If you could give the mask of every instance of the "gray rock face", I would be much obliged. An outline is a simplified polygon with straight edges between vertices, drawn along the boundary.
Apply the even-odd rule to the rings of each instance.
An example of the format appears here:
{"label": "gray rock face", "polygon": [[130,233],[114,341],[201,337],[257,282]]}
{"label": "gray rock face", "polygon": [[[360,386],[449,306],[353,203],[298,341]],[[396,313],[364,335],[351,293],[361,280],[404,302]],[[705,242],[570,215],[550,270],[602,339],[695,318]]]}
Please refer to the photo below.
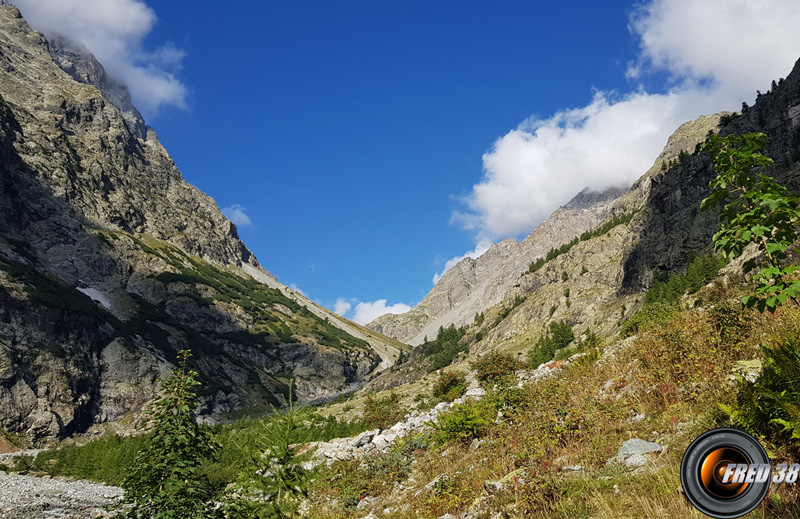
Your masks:
{"label": "gray rock face", "polygon": [[145,138],[147,131],[143,117],[133,105],[130,93],[126,85],[108,76],[104,68],[88,50],[81,44],[60,36],[49,38],[50,54],[57,65],[68,74],[77,81],[97,87],[108,101],[120,110],[131,131],[139,138]]}
{"label": "gray rock face", "polygon": [[87,50],[59,37],[50,42],[30,28],[13,5],[0,5],[0,294],[0,428],[39,437],[61,436],[86,430],[94,424],[136,414],[155,393],[158,381],[167,375],[178,349],[189,348],[194,351],[193,365],[203,382],[205,402],[200,410],[212,422],[233,409],[258,411],[288,395],[289,387],[302,400],[325,399],[356,388],[383,361],[369,343],[375,343],[389,365],[398,345],[334,316],[278,282],[260,264],[239,237],[235,225],[222,215],[213,199],[186,183],[170,156],[130,102],[128,89],[111,78]]}

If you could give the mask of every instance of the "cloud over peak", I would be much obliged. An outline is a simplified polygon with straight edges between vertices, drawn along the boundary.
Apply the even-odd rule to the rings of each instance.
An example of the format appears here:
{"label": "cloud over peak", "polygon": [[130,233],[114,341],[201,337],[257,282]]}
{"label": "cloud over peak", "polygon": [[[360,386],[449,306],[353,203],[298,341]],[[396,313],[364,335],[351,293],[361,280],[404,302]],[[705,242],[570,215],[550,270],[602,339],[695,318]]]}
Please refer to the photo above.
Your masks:
{"label": "cloud over peak", "polygon": [[632,81],[654,72],[666,71],[670,77],[667,93],[651,94],[633,82],[630,93],[596,92],[591,102],[583,107],[562,110],[545,119],[530,118],[495,142],[483,156],[483,177],[462,201],[466,209],[452,213],[451,221],[476,234],[476,244],[528,233],[585,187],[597,190],[630,184],[650,167],[671,133],[682,123],[708,113],[736,109],[743,100],[751,100],[757,89],[766,89],[771,79],[787,74],[800,53],[800,13],[795,0],[766,0],[760,3],[741,0],[652,0],[639,6],[630,18],[629,29],[639,40],[639,55],[628,67],[627,78]]}
{"label": "cloud over peak", "polygon": [[59,35],[81,43],[94,54],[110,76],[123,82],[128,86],[135,105],[147,117],[153,118],[163,106],[187,108],[188,89],[177,77],[185,53],[170,43],[149,52],[143,46],[144,39],[151,31],[157,20],[155,12],[141,0],[11,0],[19,8],[32,27],[48,36]]}
{"label": "cloud over peak", "polygon": [[391,305],[387,305],[387,299],[379,299],[373,302],[361,302],[356,299],[346,300],[342,298],[338,298],[334,306],[334,312],[353,321],[358,324],[363,325],[367,324],[382,315],[390,313],[393,314],[400,314],[408,312],[412,307],[404,303],[398,303]]}

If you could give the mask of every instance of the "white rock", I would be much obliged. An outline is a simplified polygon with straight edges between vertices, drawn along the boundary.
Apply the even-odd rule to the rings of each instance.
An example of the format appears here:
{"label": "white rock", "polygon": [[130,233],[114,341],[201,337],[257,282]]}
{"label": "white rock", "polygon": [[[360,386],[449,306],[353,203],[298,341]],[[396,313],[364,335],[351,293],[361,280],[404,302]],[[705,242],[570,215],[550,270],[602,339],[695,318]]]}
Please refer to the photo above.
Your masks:
{"label": "white rock", "polygon": [[642,454],[637,454],[632,455],[625,459],[625,466],[629,468],[634,468],[643,466],[648,463],[648,459]]}

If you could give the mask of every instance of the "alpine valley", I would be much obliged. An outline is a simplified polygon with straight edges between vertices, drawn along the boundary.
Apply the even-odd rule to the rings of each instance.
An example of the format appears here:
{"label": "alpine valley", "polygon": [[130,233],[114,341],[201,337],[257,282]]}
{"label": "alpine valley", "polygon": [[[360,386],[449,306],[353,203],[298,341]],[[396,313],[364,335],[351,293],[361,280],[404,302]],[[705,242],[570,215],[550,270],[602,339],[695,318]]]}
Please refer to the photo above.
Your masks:
{"label": "alpine valley", "polygon": [[[88,50],[64,38],[47,38],[31,29],[14,6],[0,6],[0,433],[26,445],[46,444],[87,433],[130,432],[174,365],[178,351],[189,348],[202,385],[201,420],[212,425],[246,416],[261,416],[292,393],[302,403],[319,404],[318,413],[340,419],[363,419],[371,408],[398,415],[352,437],[316,442],[318,462],[329,470],[301,507],[309,517],[465,517],[699,517],[680,494],[679,457],[694,436],[735,416],[736,387],[770,369],[761,348],[800,336],[800,311],[788,304],[772,315],[742,309],[739,300],[749,289],[741,263],[758,255],[754,246],[728,263],[711,254],[720,219],[719,210],[699,211],[715,172],[710,156],[699,149],[709,137],[762,132],[769,138],[763,154],[775,160],[768,173],[794,193],[800,192],[800,63],[742,111],[703,115],[676,128],[652,166],[631,186],[596,193],[576,187],[576,195],[522,241],[507,239],[449,269],[419,304],[405,314],[381,316],[364,327],[348,321],[280,283],[248,249],[212,199],[187,183],[154,133],[134,107],[126,87],[109,77]],[[786,484],[771,493],[761,517],[800,517],[800,497]],[[486,358],[514,380],[508,388],[485,383]],[[465,379],[459,395],[434,395],[449,377]],[[669,305],[655,306],[657,287],[672,291]],[[775,455],[786,457],[798,448],[775,441]]]}

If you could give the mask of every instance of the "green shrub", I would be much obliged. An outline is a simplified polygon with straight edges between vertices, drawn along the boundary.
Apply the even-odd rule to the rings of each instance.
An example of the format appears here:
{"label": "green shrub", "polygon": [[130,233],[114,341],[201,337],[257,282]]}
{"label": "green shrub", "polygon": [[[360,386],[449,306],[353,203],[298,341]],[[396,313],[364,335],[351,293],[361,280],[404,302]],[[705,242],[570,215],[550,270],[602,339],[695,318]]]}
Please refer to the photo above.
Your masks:
{"label": "green shrub", "polygon": [[750,133],[744,135],[710,136],[701,149],[709,151],[714,163],[717,176],[710,181],[711,194],[701,202],[701,211],[721,206],[719,231],[713,236],[716,249],[729,259],[740,256],[748,245],[755,243],[761,254],[744,262],[742,268],[745,275],[755,270],[749,279],[756,284],[756,290],[741,301],[748,308],[755,306],[762,312],[766,310],[773,312],[790,299],[800,305],[800,282],[793,274],[800,266],[785,264],[799,238],[797,223],[800,218],[800,200],[772,178],[762,172],[775,164],[772,159],[761,154],[759,150],[766,147],[768,137],[762,133]]}
{"label": "green shrub", "polygon": [[428,359],[429,363],[428,370],[431,372],[441,369],[451,364],[454,358],[460,353],[468,350],[469,346],[466,342],[462,341],[467,329],[466,327],[456,328],[452,323],[448,328],[441,327],[439,328],[436,339],[432,341],[425,340],[415,351],[416,354]]}
{"label": "green shrub", "polygon": [[504,387],[488,392],[483,400],[489,406],[498,411],[502,412],[506,415],[514,416],[524,409],[528,402],[524,389],[514,386],[510,387]]}
{"label": "green shrub", "polygon": [[203,518],[219,516],[209,505],[213,494],[207,479],[199,472],[200,465],[205,459],[213,458],[219,446],[213,439],[209,429],[196,423],[194,411],[198,403],[196,372],[187,369],[187,363],[191,353],[182,349],[179,353],[179,366],[162,385],[160,394],[149,413],[152,436],[138,453],[122,485],[125,490],[120,516],[137,519],[167,519],[183,517]]}
{"label": "green shrub", "polygon": [[365,401],[363,413],[363,420],[370,429],[376,428],[385,429],[390,427],[404,418],[405,410],[399,405],[399,396],[395,393],[391,391],[390,395],[382,398],[369,395]]}
{"label": "green shrub", "polygon": [[35,457],[34,468],[38,471],[45,472],[53,476],[68,476],[76,478],[99,481],[118,486],[122,484],[137,454],[150,439],[150,435],[146,435],[123,438],[113,434],[81,446],[73,445],[59,447],[55,449],[41,452]]}
{"label": "green shrub", "polygon": [[643,331],[665,323],[669,321],[678,309],[675,304],[661,303],[654,303],[641,307],[643,308],[634,314],[622,324],[620,331],[621,337],[628,337]]}
{"label": "green shrub", "polygon": [[508,354],[497,352],[491,352],[470,363],[470,367],[477,372],[477,378],[483,388],[491,388],[495,385],[502,386],[507,386],[514,383],[515,377],[515,372],[522,368],[522,364],[514,357]]}
{"label": "green shrub", "polygon": [[579,339],[575,341],[574,347],[562,348],[555,352],[554,360],[565,360],[576,353],[585,352],[591,352],[596,350],[601,344],[600,338],[591,330],[586,330],[584,339]]}
{"label": "green shrub", "polygon": [[469,402],[464,404],[456,404],[450,410],[439,417],[438,423],[433,426],[437,429],[436,439],[441,442],[466,440],[481,436],[485,431],[491,422],[485,406],[478,403]]}
{"label": "green shrub", "polygon": [[308,444],[313,438],[313,428],[308,426],[312,420],[312,414],[309,408],[292,406],[290,397],[288,409],[282,410],[274,409],[271,419],[260,422],[263,428],[255,441],[241,446],[247,453],[245,466],[240,472],[236,483],[227,493],[226,517],[234,519],[295,517],[301,501],[306,498],[317,470],[313,468],[307,468],[303,465],[312,460],[314,452],[299,453],[294,444]]}
{"label": "green shrub", "polygon": [[451,401],[462,396],[466,392],[467,384],[465,374],[460,371],[453,371],[440,373],[438,380],[434,383],[433,390],[433,396],[441,401]]}
{"label": "green shrub", "polygon": [[556,350],[562,349],[575,339],[574,333],[570,325],[563,322],[551,322],[546,333],[539,338],[534,346],[528,353],[528,365],[532,370],[544,363],[548,362],[553,359]]}

